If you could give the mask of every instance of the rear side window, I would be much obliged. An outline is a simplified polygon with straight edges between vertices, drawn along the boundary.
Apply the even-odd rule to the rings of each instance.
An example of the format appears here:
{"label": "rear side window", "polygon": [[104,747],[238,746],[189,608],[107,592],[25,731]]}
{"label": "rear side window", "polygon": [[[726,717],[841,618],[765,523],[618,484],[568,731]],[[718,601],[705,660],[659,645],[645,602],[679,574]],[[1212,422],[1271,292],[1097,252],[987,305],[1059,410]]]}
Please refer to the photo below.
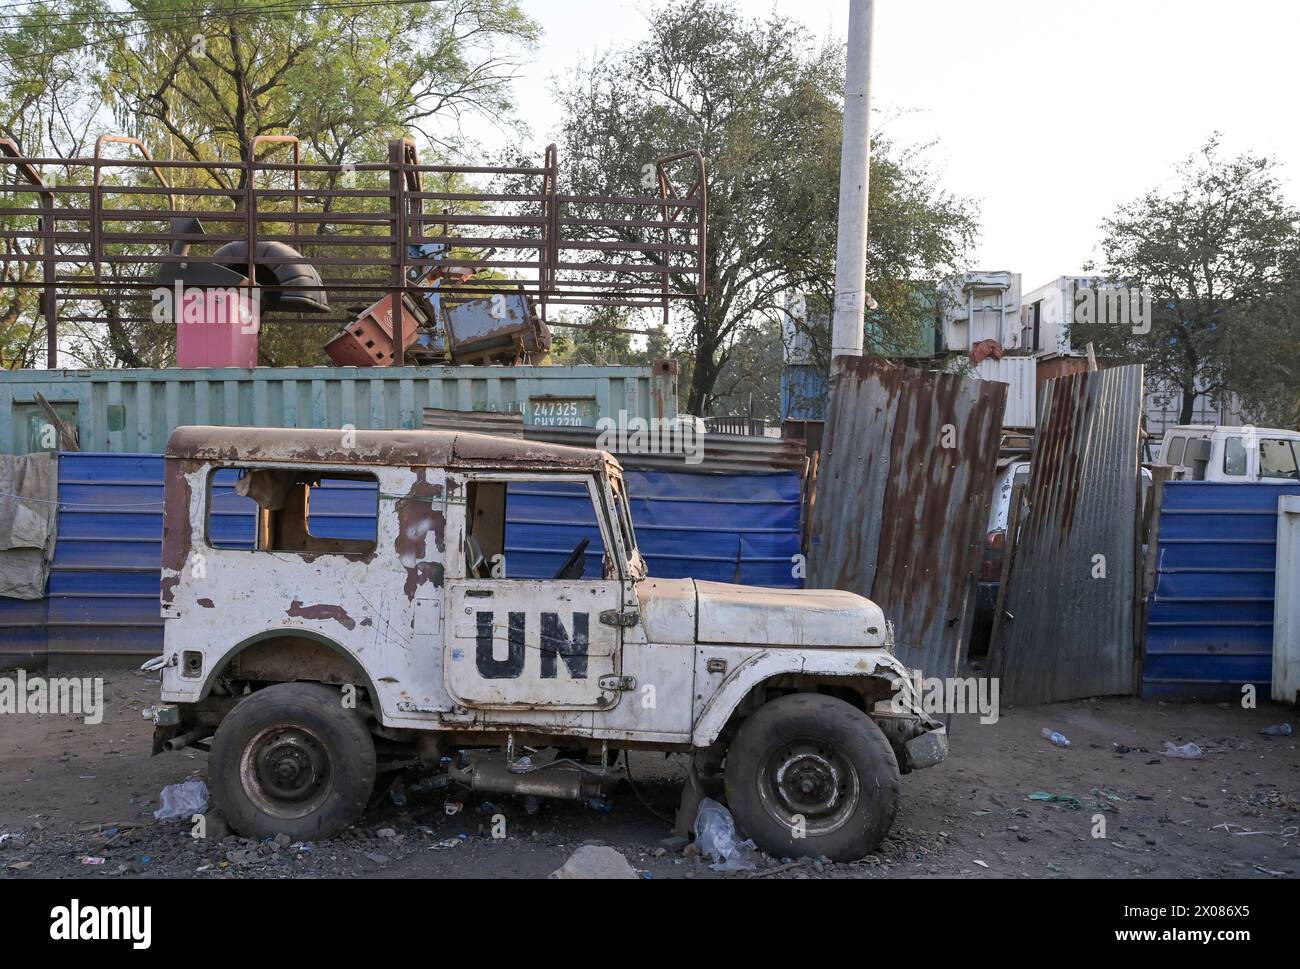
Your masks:
{"label": "rear side window", "polygon": [[378,501],[378,481],[373,475],[351,474],[305,469],[244,469],[224,468],[215,470],[210,477],[207,522],[208,544],[214,548],[328,554],[364,554],[374,550],[377,543]]}
{"label": "rear side window", "polygon": [[1181,466],[1183,461],[1184,454],[1186,446],[1186,438],[1179,436],[1171,437],[1167,450],[1167,455],[1165,463],[1172,466]]}
{"label": "rear side window", "polygon": [[1247,474],[1247,453],[1240,435],[1225,438],[1223,465],[1223,470],[1226,475],[1241,476]]}
{"label": "rear side window", "polygon": [[1264,478],[1277,478],[1295,480],[1300,480],[1300,475],[1297,468],[1297,458],[1295,442],[1282,439],[1263,439],[1260,443],[1260,476]]}

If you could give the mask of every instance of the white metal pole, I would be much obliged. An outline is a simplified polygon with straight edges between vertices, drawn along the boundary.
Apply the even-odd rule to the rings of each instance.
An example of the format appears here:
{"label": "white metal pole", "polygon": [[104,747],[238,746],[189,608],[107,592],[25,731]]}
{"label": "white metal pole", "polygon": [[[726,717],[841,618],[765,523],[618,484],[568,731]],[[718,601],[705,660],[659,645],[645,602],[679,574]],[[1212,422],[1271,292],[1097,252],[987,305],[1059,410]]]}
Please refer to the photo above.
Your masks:
{"label": "white metal pole", "polygon": [[839,194],[836,265],[832,336],[832,356],[845,355],[861,356],[863,352],[870,141],[870,82],[874,0],[850,0],[842,151]]}

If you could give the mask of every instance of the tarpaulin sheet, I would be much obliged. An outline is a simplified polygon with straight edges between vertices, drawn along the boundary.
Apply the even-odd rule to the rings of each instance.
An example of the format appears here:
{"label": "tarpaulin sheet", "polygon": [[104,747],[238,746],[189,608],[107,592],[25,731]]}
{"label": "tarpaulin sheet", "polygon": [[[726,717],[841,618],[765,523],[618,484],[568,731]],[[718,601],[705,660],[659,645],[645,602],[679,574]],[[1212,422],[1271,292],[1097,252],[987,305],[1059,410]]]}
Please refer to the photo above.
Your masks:
{"label": "tarpaulin sheet", "polygon": [[57,488],[57,460],[52,454],[40,453],[18,456],[0,454],[0,596],[28,600],[41,599],[45,593],[45,585],[54,544]]}

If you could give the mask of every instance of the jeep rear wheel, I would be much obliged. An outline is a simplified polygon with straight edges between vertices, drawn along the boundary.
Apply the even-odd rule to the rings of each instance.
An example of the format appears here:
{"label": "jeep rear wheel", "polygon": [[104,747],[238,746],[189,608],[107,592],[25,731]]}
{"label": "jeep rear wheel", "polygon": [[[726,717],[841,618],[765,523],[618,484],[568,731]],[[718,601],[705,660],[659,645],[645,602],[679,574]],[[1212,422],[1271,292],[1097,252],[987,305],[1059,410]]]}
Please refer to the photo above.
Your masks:
{"label": "jeep rear wheel", "polygon": [[365,724],[355,712],[343,707],[339,690],[312,683],[287,683],[265,688],[240,701],[223,721],[214,738],[208,770],[217,808],[236,831],[247,837],[262,838],[285,834],[296,839],[313,840],[328,838],[359,820],[376,781],[375,745]]}
{"label": "jeep rear wheel", "polygon": [[777,856],[825,856],[835,861],[855,861],[876,848],[892,826],[899,798],[899,772],[894,754],[882,731],[866,714],[840,699],[820,694],[803,693],[783,696],[758,708],[741,726],[726,755],[725,776],[727,801],[742,831],[768,853]]}

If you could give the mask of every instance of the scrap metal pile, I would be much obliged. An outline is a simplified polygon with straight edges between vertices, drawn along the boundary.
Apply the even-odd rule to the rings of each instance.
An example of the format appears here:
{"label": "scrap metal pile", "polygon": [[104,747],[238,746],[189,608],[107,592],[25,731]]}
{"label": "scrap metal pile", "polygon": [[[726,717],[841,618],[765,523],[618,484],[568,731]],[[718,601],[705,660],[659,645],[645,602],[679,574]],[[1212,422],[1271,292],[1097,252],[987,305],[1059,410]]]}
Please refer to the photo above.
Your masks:
{"label": "scrap metal pile", "polygon": [[0,138],[0,212],[5,238],[40,266],[40,275],[11,284],[40,292],[40,311],[46,322],[48,366],[57,366],[58,322],[158,322],[158,305],[167,304],[177,324],[177,361],[180,366],[254,366],[258,332],[266,318],[337,322],[341,327],[324,350],[339,365],[384,366],[414,363],[537,363],[550,349],[548,314],[554,306],[615,306],[660,310],[666,322],[671,300],[702,297],[707,213],[703,158],[692,150],[657,161],[656,190],[640,196],[599,197],[562,194],[556,148],[550,145],[540,167],[422,165],[411,140],[394,140],[385,163],[348,165],[304,164],[297,138],[285,135],[254,138],[250,161],[166,161],[153,159],[139,139],[104,135],[92,158],[26,158],[15,143]]}

